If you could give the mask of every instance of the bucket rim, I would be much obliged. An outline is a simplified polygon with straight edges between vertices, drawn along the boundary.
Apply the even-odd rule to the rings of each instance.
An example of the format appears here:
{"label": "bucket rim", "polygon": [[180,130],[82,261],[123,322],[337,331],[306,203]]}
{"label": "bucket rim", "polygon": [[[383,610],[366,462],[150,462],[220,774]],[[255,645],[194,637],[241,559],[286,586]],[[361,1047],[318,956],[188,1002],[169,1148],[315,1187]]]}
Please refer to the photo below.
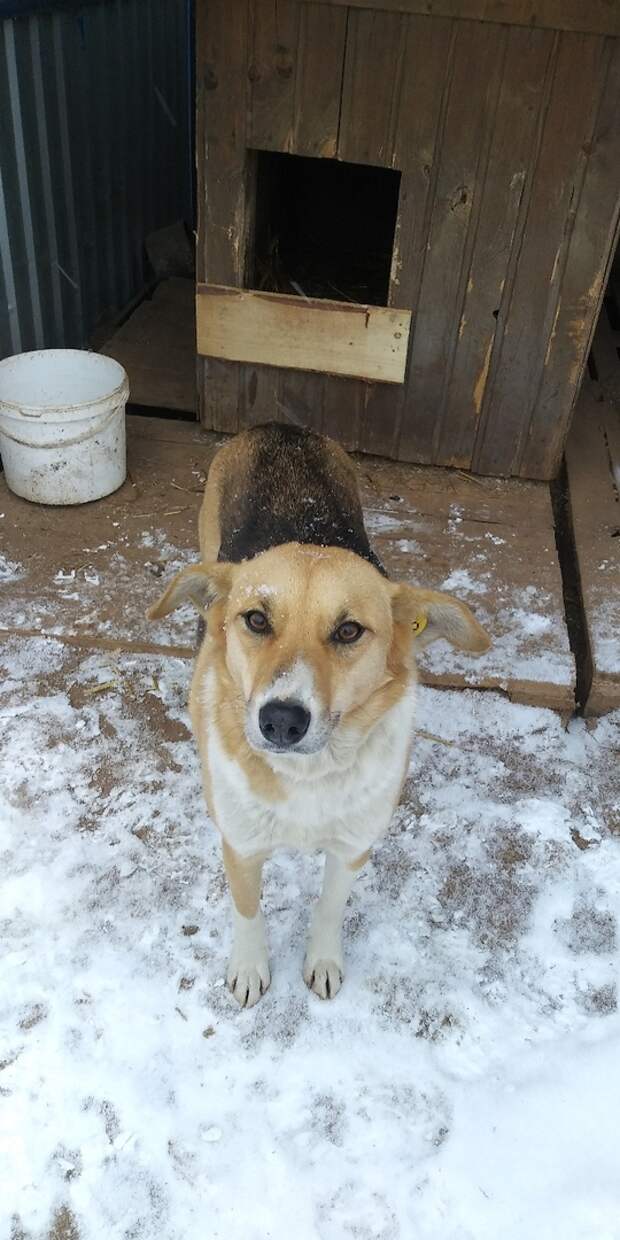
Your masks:
{"label": "bucket rim", "polygon": [[32,350],[10,356],[0,360],[0,374],[5,366],[18,360],[47,355],[80,357],[96,357],[114,366],[119,374],[119,381],[116,387],[110,390],[100,397],[90,400],[72,403],[66,401],[58,404],[45,404],[41,405],[10,400],[0,394],[0,416],[4,414],[21,420],[48,419],[54,420],[63,419],[70,421],[78,418],[91,416],[107,407],[112,407],[127,401],[129,394],[129,379],[124,367],[116,359],[92,350],[80,349],[60,349]]}

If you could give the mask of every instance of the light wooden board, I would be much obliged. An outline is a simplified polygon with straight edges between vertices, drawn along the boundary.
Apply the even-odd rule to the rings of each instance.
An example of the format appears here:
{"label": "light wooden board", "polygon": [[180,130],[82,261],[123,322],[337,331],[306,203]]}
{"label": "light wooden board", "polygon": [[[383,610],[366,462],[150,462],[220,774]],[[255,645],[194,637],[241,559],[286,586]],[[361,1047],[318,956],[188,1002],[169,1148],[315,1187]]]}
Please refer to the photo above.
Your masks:
{"label": "light wooden board", "polygon": [[409,311],[298,297],[212,285],[198,285],[196,302],[197,346],[200,355],[234,361],[319,372],[398,384],[404,380],[411,315]]}
{"label": "light wooden board", "polygon": [[607,400],[597,400],[589,385],[582,392],[568,440],[566,455],[570,502],[578,567],[592,667],[592,684],[585,708],[585,714],[597,715],[620,706],[620,505],[615,475],[620,478],[620,410]]}
{"label": "light wooden board", "polygon": [[[196,629],[195,613],[183,609],[154,625],[144,615],[175,570],[197,558],[197,518],[206,472],[221,438],[187,422],[128,417],[129,478],[117,494],[78,509],[35,506],[10,494],[0,476],[0,527],[4,560],[0,591],[0,632],[52,635],[71,644],[94,649],[156,650],[186,658],[192,655]],[[468,603],[491,633],[494,647],[481,658],[466,657],[440,642],[420,655],[420,680],[440,686],[500,689],[514,700],[571,711],[573,704],[573,665],[567,638],[548,491],[544,485],[506,481],[476,481],[452,471],[398,465],[369,458],[357,458],[359,479],[370,537],[392,577],[450,591]]]}
{"label": "light wooden board", "polygon": [[174,277],[161,283],[155,290],[152,298],[143,301],[102,347],[101,352],[117,360],[127,371],[130,387],[130,402],[139,405],[195,413],[197,404],[194,291],[195,281]]}

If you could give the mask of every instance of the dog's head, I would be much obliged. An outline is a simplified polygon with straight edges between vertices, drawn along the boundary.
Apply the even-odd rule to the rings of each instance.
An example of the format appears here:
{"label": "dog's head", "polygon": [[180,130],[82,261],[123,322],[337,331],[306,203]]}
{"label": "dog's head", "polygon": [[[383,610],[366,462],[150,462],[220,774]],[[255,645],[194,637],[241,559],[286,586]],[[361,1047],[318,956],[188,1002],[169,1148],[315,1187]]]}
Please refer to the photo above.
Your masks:
{"label": "dog's head", "polygon": [[158,619],[189,600],[207,614],[208,634],[216,657],[221,659],[245,710],[244,735],[252,748],[265,754],[316,754],[328,745],[339,728],[367,729],[394,697],[388,692],[389,686],[404,686],[411,675],[414,649],[442,637],[458,648],[480,653],[490,645],[486,634],[464,603],[443,594],[389,582],[371,564],[347,550],[290,544],[273,548],[246,562],[203,564],[181,570],[148,615]]}

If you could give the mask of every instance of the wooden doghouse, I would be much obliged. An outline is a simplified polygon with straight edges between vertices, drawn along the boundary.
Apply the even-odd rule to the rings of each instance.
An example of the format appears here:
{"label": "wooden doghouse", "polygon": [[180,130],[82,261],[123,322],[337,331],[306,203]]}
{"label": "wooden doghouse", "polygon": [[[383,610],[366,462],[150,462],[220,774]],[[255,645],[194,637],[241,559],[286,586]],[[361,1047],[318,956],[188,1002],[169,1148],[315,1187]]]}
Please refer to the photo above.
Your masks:
{"label": "wooden doghouse", "polygon": [[350,447],[408,461],[456,466],[490,474],[550,479],[558,468],[618,231],[620,200],[620,4],[615,0],[383,0],[373,6],[368,0],[197,0],[197,120],[199,213],[197,319],[201,419],[206,427],[227,432],[276,416],[322,429]]}

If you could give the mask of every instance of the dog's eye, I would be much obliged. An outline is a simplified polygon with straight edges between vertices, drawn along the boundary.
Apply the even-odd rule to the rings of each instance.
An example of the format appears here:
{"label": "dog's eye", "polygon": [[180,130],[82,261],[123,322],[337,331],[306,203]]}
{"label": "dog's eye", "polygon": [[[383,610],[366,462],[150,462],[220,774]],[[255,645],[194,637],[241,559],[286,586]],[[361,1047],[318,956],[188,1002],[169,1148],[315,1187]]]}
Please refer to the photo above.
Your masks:
{"label": "dog's eye", "polygon": [[337,643],[342,644],[351,644],[359,640],[365,630],[362,625],[354,621],[345,621],[336,628],[331,638]]}
{"label": "dog's eye", "polygon": [[270,629],[269,622],[266,615],[261,610],[251,610],[245,614],[244,617],[246,625],[251,632],[259,634],[267,633]]}

